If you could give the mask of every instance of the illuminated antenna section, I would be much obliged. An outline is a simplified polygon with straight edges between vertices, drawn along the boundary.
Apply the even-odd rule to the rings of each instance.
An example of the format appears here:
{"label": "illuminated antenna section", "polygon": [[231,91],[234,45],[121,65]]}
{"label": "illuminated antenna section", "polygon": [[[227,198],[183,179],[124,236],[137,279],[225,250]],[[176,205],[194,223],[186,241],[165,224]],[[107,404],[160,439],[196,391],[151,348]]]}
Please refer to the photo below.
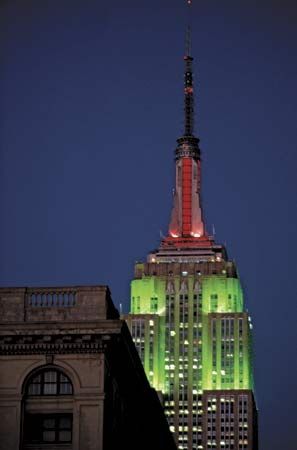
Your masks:
{"label": "illuminated antenna section", "polygon": [[192,0],[187,0],[188,10],[189,15],[186,36],[184,60],[184,126],[183,135],[177,139],[177,147],[175,152],[176,168],[176,175],[174,197],[174,201],[169,228],[169,237],[163,241],[164,245],[174,239],[174,245],[179,246],[182,240],[183,244],[191,241],[193,245],[197,245],[197,240],[208,240],[203,220],[202,213],[200,193],[200,157],[199,140],[194,134],[194,103],[193,72],[192,65],[193,59],[191,49],[191,29],[190,25]]}

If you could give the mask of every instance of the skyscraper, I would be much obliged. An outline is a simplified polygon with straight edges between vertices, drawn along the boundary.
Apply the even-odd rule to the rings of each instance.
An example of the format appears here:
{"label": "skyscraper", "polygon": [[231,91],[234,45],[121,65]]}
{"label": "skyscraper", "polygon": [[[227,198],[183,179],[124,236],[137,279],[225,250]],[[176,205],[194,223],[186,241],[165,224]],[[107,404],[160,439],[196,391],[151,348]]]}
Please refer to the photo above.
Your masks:
{"label": "skyscraper", "polygon": [[131,284],[131,310],[126,319],[151,385],[162,393],[166,415],[179,449],[240,449],[257,450],[257,411],[255,405],[252,360],[252,324],[244,306],[243,294],[235,263],[229,259],[225,247],[215,242],[214,237],[208,234],[203,217],[201,201],[200,149],[199,140],[194,133],[194,93],[190,33],[189,28],[184,59],[184,134],[178,138],[175,153],[176,166],[174,200],[168,235],[162,239],[159,248],[148,255],[146,262],[136,264],[134,278]]}

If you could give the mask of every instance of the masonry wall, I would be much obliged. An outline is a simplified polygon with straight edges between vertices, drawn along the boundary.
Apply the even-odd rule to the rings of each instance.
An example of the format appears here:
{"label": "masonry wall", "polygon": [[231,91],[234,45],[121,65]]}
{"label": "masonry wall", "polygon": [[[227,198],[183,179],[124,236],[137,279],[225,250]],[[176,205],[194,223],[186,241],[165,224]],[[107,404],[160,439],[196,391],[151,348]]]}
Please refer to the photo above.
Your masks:
{"label": "masonry wall", "polygon": [[21,421],[23,404],[23,389],[26,379],[34,370],[44,368],[58,368],[68,375],[73,384],[74,390],[74,397],[61,399],[57,402],[52,399],[42,399],[30,406],[30,412],[38,413],[45,410],[49,412],[73,412],[73,450],[83,449],[88,450],[98,450],[103,448],[102,442],[103,436],[104,378],[104,354],[89,355],[69,354],[67,355],[56,355],[49,360],[46,355],[4,356],[0,357],[1,372],[0,381],[0,434],[0,450],[18,450],[21,443],[22,429]]}
{"label": "masonry wall", "polygon": [[[121,448],[139,449],[140,440],[142,449],[169,450],[176,449],[158,398],[150,387],[126,324],[119,317],[117,310],[113,306],[108,288],[104,286],[89,287],[37,288],[24,288],[0,289],[0,388],[0,450],[80,450],[110,450]],[[67,444],[28,445],[24,440],[25,428],[24,414],[72,414],[73,419],[72,432],[72,442]],[[33,397],[26,395],[27,382],[39,369],[59,369],[71,381],[74,395],[46,396]]]}

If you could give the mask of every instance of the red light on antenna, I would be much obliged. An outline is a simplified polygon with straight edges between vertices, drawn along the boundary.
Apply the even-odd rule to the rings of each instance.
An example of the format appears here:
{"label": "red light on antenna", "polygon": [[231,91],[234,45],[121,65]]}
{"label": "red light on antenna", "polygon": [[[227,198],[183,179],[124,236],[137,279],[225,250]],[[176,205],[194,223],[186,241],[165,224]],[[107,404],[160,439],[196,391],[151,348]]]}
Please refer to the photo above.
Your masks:
{"label": "red light on antenna", "polygon": [[188,5],[191,5],[192,4],[192,0],[187,0]]}

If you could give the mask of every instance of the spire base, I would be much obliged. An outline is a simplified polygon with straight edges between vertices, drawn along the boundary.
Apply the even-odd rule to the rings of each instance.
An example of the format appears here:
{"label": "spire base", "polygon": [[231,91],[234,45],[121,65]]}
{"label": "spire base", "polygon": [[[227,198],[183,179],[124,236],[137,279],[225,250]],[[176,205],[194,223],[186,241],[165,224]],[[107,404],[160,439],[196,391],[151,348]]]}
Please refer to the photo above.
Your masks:
{"label": "spire base", "polygon": [[189,135],[187,136],[185,135],[177,139],[178,146],[177,147],[175,152],[175,156],[176,160],[177,160],[183,157],[190,157],[195,159],[196,160],[200,159],[200,156],[199,139],[193,136],[194,135]]}
{"label": "spire base", "polygon": [[213,236],[205,235],[197,238],[193,237],[176,237],[176,238],[169,236],[163,239],[159,248],[148,255],[148,262],[154,262],[158,263],[165,262],[199,262],[203,261],[208,262],[219,262],[228,260],[225,247],[215,243]]}

